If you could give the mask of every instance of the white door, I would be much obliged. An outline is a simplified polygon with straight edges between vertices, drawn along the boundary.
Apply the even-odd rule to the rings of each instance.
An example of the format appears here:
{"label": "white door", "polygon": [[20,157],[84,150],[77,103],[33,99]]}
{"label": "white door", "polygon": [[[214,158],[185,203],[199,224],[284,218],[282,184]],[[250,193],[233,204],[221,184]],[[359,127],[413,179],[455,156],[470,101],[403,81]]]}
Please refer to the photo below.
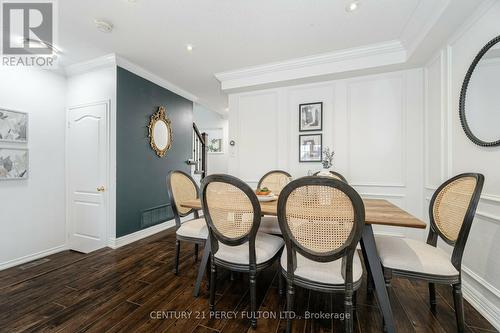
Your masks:
{"label": "white door", "polygon": [[69,245],[70,249],[86,253],[99,249],[106,246],[107,233],[108,199],[107,191],[108,181],[107,177],[108,159],[108,103],[104,102],[84,106],[70,107],[68,111],[68,157],[67,161],[68,175],[68,191]]}

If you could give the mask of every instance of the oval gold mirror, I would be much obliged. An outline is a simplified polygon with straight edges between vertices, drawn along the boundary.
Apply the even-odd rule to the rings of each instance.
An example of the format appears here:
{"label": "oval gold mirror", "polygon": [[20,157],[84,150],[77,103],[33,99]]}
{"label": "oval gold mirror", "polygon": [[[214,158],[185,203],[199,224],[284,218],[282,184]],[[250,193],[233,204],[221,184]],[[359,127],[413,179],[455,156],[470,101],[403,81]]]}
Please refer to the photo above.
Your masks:
{"label": "oval gold mirror", "polygon": [[151,117],[150,122],[148,127],[149,131],[150,146],[156,153],[160,157],[164,157],[166,153],[170,148],[172,144],[172,133],[171,124],[170,120],[166,116],[166,111],[165,107],[161,106],[157,110]]}

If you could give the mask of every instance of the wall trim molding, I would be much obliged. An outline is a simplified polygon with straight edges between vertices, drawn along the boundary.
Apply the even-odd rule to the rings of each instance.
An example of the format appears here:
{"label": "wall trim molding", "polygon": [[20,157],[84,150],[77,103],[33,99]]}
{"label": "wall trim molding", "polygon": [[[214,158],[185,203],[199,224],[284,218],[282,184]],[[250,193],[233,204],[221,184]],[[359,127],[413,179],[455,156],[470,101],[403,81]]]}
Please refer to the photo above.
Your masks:
{"label": "wall trim molding", "polygon": [[480,18],[484,16],[491,7],[496,4],[497,0],[486,0],[475,10],[463,24],[459,26],[459,27],[456,31],[448,41],[447,44],[451,46],[467,32]]}
{"label": "wall trim molding", "polygon": [[114,66],[116,66],[116,56],[113,54],[109,54],[104,56],[81,62],[71,65],[64,67],[64,71],[67,77],[76,75],[103,68]]}
{"label": "wall trim molding", "polygon": [[[464,298],[493,325],[496,329],[500,330],[500,308],[484,296],[485,292],[489,293],[497,299],[498,303],[500,303],[500,291],[470,269],[462,265],[463,281],[463,288]],[[473,285],[469,280],[469,279],[473,280],[478,285],[484,290],[480,290]]]}
{"label": "wall trim molding", "polygon": [[[426,15],[427,19],[424,25],[419,22],[417,18],[418,17],[417,12],[421,12],[426,10],[425,6],[429,5],[421,1],[415,10],[410,20],[403,31],[401,36],[401,40],[407,51],[409,56],[411,56],[436,24],[450,4],[451,0],[447,0],[445,1],[437,1],[431,5],[437,6],[431,9],[431,15]],[[413,34],[411,30],[415,31]]]}
{"label": "wall trim molding", "polygon": [[185,98],[194,102],[198,101],[198,97],[194,95],[172,83],[149,71],[142,67],[120,56],[116,56],[116,62],[117,66],[121,67],[139,76],[152,82]]}
{"label": "wall trim molding", "polygon": [[[402,147],[407,145],[407,111],[408,113],[407,97],[408,93],[407,84],[408,77],[407,76],[408,71],[398,71],[400,72],[385,74],[383,79],[398,79],[401,83],[401,108],[400,112],[401,120],[401,139],[402,145],[400,153],[401,165],[401,173],[399,182],[393,183],[368,183],[352,181],[348,184],[352,186],[363,187],[392,187],[405,188],[407,180],[407,153],[405,148]],[[358,83],[372,82],[380,80],[380,76],[376,75],[377,76],[359,77],[346,80],[346,93],[347,125],[347,143],[348,147],[351,147],[352,122],[351,115],[352,114],[351,95],[352,85]],[[347,158],[348,169],[351,170],[352,158],[351,149],[348,149]],[[350,170],[348,173],[348,179],[353,179],[351,172]]]}
{"label": "wall trim molding", "polygon": [[170,220],[163,223],[129,234],[121,237],[115,238],[108,238],[108,247],[115,249],[145,238],[175,226],[175,220]]}
{"label": "wall trim molding", "polygon": [[62,245],[58,246],[41,251],[18,258],[1,263],[0,264],[0,271],[6,269],[26,263],[60,252],[67,250],[66,243]]}
{"label": "wall trim molding", "polygon": [[67,66],[64,70],[67,76],[72,76],[88,72],[94,70],[111,66],[119,66],[135,74],[160,86],[194,102],[198,101],[198,97],[170,82],[134,63],[122,57],[115,54],[109,54],[104,56]]}
{"label": "wall trim molding", "polygon": [[496,195],[488,194],[484,194],[482,195],[481,196],[481,200],[487,201],[496,204],[500,204],[500,196]]}
{"label": "wall trim molding", "polygon": [[220,81],[222,90],[227,90],[246,87],[323,75],[377,67],[382,66],[405,63],[407,59],[407,53],[401,41],[397,40],[391,41],[331,52],[266,64],[217,73],[213,76]]}
{"label": "wall trim molding", "polygon": [[476,216],[494,223],[499,223],[500,225],[500,217],[495,215],[478,210],[476,212]]}

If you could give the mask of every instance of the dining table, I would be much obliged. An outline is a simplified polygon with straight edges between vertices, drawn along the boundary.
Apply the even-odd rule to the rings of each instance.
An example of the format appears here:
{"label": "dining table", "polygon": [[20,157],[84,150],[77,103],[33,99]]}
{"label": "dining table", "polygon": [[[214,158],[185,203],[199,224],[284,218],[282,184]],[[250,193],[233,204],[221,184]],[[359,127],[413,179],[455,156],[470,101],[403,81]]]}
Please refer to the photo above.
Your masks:
{"label": "dining table", "polygon": [[[384,319],[384,325],[387,332],[395,332],[394,320],[389,298],[384,279],[382,265],[379,257],[377,251],[373,229],[373,225],[379,225],[396,227],[425,229],[427,224],[401,208],[386,200],[380,199],[370,199],[364,198],[363,201],[365,208],[365,224],[360,243],[366,269],[370,274],[379,304],[381,313]],[[195,285],[194,295],[196,298],[199,294],[201,284],[209,260],[210,250],[210,236],[206,242]],[[262,215],[277,216],[277,200],[260,203]],[[202,205],[199,199],[189,200],[178,203],[183,207],[198,210],[202,210]]]}

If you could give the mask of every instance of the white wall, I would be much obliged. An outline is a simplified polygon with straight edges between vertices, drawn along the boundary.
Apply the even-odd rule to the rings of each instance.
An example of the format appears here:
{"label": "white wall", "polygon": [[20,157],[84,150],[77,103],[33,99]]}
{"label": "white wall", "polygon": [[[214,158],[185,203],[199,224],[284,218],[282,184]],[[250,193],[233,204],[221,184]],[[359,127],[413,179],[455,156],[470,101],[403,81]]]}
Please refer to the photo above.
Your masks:
{"label": "white wall", "polygon": [[223,135],[223,153],[208,153],[207,169],[208,174],[221,173],[228,173],[228,120],[218,113],[210,110],[197,103],[194,103],[193,114],[193,120],[201,131],[205,130],[222,129]]}
{"label": "white wall", "polygon": [[[434,191],[440,183],[453,175],[465,172],[479,172],[485,174],[485,182],[482,198],[480,202],[465,251],[463,265],[464,290],[466,297],[496,328],[500,330],[500,244],[500,147],[492,148],[479,147],[469,141],[461,127],[458,111],[461,86],[468,67],[479,50],[491,39],[500,34],[500,2],[490,0],[488,8],[484,7],[471,18],[426,65],[424,70],[426,91],[425,126],[426,135],[425,152],[425,197],[427,206]],[[498,133],[498,124],[494,124]],[[440,244],[448,250],[450,247]]]}
{"label": "white wall", "polygon": [[83,73],[73,72],[67,79],[67,108],[76,106],[106,101],[110,103],[110,117],[108,126],[109,128],[110,141],[109,162],[110,167],[108,176],[109,184],[105,185],[107,189],[106,194],[107,205],[109,209],[108,213],[107,236],[109,242],[113,242],[116,236],[116,137],[116,65],[112,64],[103,67],[90,70],[86,69]]}
{"label": "white wall", "polygon": [[29,147],[29,180],[0,181],[0,270],[8,267],[62,250],[65,245],[65,184],[64,180],[65,160],[65,104],[66,82],[64,77],[49,71],[24,67],[0,67],[0,107],[27,112],[29,116],[28,145],[12,144],[0,144],[3,147]]}
{"label": "white wall", "polygon": [[[299,103],[323,102],[323,145],[334,149],[336,153],[333,168],[343,174],[364,197],[387,199],[417,216],[422,217],[423,149],[423,77],[421,70],[417,69],[342,80],[240,93],[229,95],[229,140],[236,140],[236,147],[229,147],[229,173],[239,177],[255,187],[260,177],[270,170],[275,169],[287,170],[295,177],[305,176],[310,171],[321,170],[321,163],[299,163],[298,151],[299,147],[298,114]],[[424,233],[417,230],[380,227],[377,232],[411,236],[422,238]]]}

